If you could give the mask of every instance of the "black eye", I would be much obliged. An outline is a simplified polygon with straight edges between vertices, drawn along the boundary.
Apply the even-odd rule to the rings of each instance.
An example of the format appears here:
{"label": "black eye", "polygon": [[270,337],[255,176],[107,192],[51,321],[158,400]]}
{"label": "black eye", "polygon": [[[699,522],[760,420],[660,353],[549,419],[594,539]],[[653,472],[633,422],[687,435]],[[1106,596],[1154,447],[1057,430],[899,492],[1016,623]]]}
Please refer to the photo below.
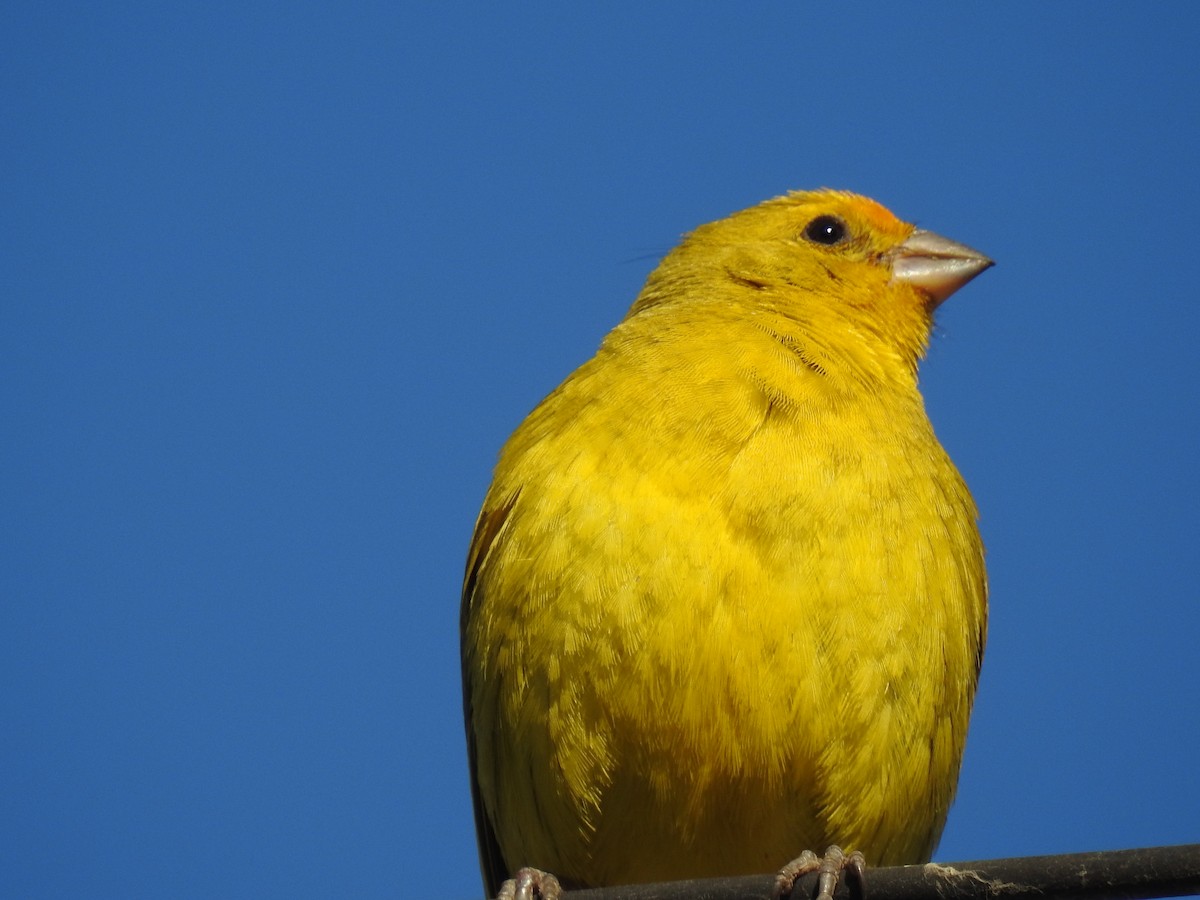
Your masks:
{"label": "black eye", "polygon": [[803,233],[805,238],[816,243],[827,245],[834,245],[842,242],[847,237],[847,226],[840,218],[828,215],[823,215],[812,220],[805,228]]}

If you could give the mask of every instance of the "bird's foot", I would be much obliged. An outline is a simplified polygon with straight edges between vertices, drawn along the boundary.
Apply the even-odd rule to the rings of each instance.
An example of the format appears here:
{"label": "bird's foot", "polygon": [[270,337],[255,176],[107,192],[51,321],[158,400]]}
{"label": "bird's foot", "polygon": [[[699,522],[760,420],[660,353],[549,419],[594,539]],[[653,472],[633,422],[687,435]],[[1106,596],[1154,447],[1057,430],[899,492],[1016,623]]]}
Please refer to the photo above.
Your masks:
{"label": "bird's foot", "polygon": [[534,868],[527,867],[519,869],[514,877],[503,882],[496,900],[561,900],[563,891],[557,878],[553,874]]}
{"label": "bird's foot", "polygon": [[862,853],[855,851],[848,854],[836,846],[830,846],[826,851],[824,857],[820,858],[810,850],[805,850],[800,856],[783,866],[777,874],[773,895],[776,900],[785,900],[790,894],[797,879],[802,875],[818,871],[818,892],[815,900],[833,900],[833,894],[842,873],[847,871],[852,877],[851,887],[856,889],[856,900],[865,900],[865,876],[866,862]]}

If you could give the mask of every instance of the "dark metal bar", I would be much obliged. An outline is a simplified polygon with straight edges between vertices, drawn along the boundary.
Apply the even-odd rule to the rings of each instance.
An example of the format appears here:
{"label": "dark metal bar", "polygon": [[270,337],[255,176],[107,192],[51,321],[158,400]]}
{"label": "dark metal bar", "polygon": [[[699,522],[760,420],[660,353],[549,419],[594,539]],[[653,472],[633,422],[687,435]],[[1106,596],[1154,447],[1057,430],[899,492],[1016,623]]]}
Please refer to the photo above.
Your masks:
{"label": "dark metal bar", "polygon": [[[866,900],[1003,900],[1010,897],[1025,900],[1137,900],[1200,894],[1200,844],[1126,850],[867,869]],[[569,891],[566,900],[770,900],[774,875],[758,875]],[[816,873],[799,878],[792,895],[793,900],[815,896]],[[843,881],[837,888],[835,900],[862,900]]]}

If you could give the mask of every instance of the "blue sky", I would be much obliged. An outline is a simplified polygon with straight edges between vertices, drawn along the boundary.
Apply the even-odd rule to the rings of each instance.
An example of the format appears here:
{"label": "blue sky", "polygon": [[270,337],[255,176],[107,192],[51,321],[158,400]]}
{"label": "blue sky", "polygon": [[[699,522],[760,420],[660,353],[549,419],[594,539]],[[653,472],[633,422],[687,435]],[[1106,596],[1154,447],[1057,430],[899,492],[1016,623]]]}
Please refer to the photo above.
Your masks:
{"label": "blue sky", "polygon": [[1200,6],[1190,5],[1186,4],[606,4],[586,11],[557,4],[7,4],[0,13],[0,412],[0,591],[0,894],[13,897],[393,897],[425,884],[446,898],[480,894],[463,745],[457,661],[458,595],[467,540],[499,446],[525,413],[590,353],[626,309],[655,260],[688,229],[791,188],[831,186],[868,193],[909,219],[990,253],[999,264],[946,304],[922,378],[930,415],[980,504],[992,579],[992,631],[959,794],[938,857],[950,860],[1200,841],[1200,652],[1200,474],[1199,278]]}

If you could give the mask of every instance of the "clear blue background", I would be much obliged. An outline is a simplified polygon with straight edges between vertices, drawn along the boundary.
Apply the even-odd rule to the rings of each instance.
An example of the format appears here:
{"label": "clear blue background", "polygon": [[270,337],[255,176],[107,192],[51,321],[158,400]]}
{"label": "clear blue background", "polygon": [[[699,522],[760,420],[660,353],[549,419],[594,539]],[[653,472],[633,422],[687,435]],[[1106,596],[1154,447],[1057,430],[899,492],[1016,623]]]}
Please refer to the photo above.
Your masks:
{"label": "clear blue background", "polygon": [[680,232],[793,187],[835,186],[873,195],[901,215],[992,254],[999,264],[946,305],[922,379],[932,418],[981,505],[993,587],[992,633],[960,790],[938,858],[950,860],[1200,841],[1199,382],[1200,6],[1193,4],[786,4],[608,3],[586,12],[556,4],[6,4],[0,12],[0,455],[0,895],[30,897],[474,897],[480,893],[463,747],[457,651],[458,596],[466,544],[499,445],[528,410],[594,349]]}

